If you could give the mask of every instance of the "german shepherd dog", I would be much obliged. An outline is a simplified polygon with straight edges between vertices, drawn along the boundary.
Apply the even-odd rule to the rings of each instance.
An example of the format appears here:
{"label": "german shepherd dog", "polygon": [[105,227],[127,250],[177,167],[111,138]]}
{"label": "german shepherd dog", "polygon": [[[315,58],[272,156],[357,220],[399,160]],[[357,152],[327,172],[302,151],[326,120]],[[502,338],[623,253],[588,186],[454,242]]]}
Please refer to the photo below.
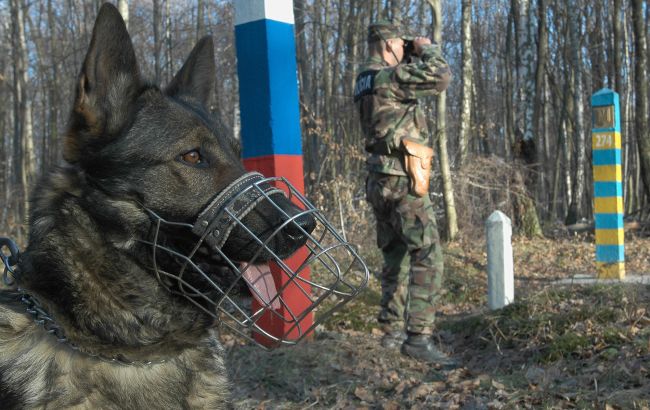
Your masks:
{"label": "german shepherd dog", "polygon": [[[101,7],[79,78],[63,150],[66,164],[51,171],[37,185],[32,198],[29,243],[15,271],[16,288],[0,291],[0,408],[99,408],[132,409],[231,408],[228,377],[224,365],[224,352],[214,329],[216,319],[198,302],[179,296],[177,282],[161,280],[151,270],[152,251],[146,244],[152,233],[152,216],[191,225],[219,193],[246,174],[239,156],[238,141],[222,132],[207,111],[215,74],[213,42],[209,36],[200,40],[170,84],[163,89],[142,81],[130,37],[117,9],[107,3]],[[235,226],[220,248],[230,260],[247,261],[255,255],[260,260],[270,257],[250,244],[250,232],[261,238],[274,236],[268,243],[273,254],[284,259],[305,243],[315,221],[306,215],[277,231],[296,205],[281,195],[273,195],[276,206],[260,203],[243,217],[246,227]],[[195,260],[216,284],[228,280],[223,262],[205,243],[195,250]],[[197,237],[171,224],[156,231],[158,242],[191,252]],[[210,292],[188,272],[182,283],[199,292]],[[174,257],[158,257],[156,271],[174,270]],[[25,295],[29,295],[31,310],[26,314]]]}

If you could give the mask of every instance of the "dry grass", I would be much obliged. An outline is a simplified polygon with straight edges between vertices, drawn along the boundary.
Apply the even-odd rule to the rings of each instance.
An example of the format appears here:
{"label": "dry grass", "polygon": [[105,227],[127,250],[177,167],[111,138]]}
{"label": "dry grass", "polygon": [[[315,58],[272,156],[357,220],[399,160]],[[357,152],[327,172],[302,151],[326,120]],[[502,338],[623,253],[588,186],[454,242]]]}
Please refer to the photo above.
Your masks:
{"label": "dry grass", "polygon": [[[650,401],[650,286],[556,286],[551,282],[579,273],[594,273],[593,244],[587,236],[557,240],[539,239],[532,240],[516,239],[514,243],[517,303],[496,312],[486,311],[486,284],[484,240],[479,237],[447,245],[445,251],[446,273],[444,302],[440,305],[437,337],[443,347],[464,363],[460,370],[444,371],[409,360],[397,352],[382,348],[379,343],[381,335],[374,320],[378,310],[379,283],[373,279],[368,290],[322,326],[313,341],[294,347],[265,352],[251,346],[240,346],[229,349],[237,407],[266,409],[339,408],[419,409],[442,408],[605,408],[648,408]],[[650,239],[628,238],[628,271],[650,274]],[[375,249],[365,249],[374,256]]]}
{"label": "dry grass", "polygon": [[[236,407],[243,409],[346,409],[350,408],[405,409],[456,408],[479,409],[520,408],[593,408],[650,409],[650,286],[556,286],[554,281],[580,274],[593,274],[595,270],[593,235],[573,236],[561,227],[554,228],[552,238],[514,239],[516,303],[495,313],[486,310],[486,262],[483,220],[494,209],[508,210],[510,204],[498,185],[508,179],[504,170],[493,184],[478,183],[491,180],[480,175],[462,177],[472,183],[458,191],[462,238],[445,246],[445,292],[438,310],[438,338],[442,346],[463,362],[463,367],[453,371],[444,371],[415,362],[379,345],[381,334],[376,325],[380,285],[373,277],[367,290],[320,326],[313,341],[268,352],[236,341],[226,334]],[[382,258],[375,245],[374,221],[360,182],[338,178],[313,189],[312,199],[359,250],[373,272],[379,270]],[[626,241],[626,267],[628,274],[650,275],[650,239],[627,236]]]}

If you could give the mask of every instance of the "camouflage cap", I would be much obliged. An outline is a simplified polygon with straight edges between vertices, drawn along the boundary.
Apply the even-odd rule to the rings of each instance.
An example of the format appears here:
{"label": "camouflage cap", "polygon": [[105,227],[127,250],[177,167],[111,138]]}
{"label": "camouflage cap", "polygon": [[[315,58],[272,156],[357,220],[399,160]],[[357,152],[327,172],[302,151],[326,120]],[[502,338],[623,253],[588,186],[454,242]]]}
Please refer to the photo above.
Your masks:
{"label": "camouflage cap", "polygon": [[398,22],[394,22],[391,20],[380,20],[374,23],[373,23],[368,26],[368,41],[369,43],[380,40],[385,40],[399,38],[406,40],[413,40],[414,36],[404,32]]}

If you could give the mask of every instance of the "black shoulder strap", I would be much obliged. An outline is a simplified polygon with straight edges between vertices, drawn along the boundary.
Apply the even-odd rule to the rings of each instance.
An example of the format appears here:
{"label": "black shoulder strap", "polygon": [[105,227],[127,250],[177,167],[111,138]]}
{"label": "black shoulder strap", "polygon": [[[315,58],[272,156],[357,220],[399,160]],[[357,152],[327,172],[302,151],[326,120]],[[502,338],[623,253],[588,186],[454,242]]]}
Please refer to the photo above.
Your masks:
{"label": "black shoulder strap", "polygon": [[356,102],[363,97],[374,93],[374,79],[379,70],[366,70],[358,75],[356,79],[354,91],[354,102]]}

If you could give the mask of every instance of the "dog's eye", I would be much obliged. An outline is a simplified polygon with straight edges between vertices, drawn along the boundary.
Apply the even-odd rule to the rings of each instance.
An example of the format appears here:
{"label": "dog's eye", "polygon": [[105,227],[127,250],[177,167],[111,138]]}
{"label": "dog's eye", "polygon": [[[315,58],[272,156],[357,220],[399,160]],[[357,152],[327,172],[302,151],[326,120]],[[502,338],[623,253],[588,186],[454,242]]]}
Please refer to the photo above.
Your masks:
{"label": "dog's eye", "polygon": [[203,160],[198,150],[191,150],[181,155],[180,160],[190,165],[199,165],[203,163]]}

